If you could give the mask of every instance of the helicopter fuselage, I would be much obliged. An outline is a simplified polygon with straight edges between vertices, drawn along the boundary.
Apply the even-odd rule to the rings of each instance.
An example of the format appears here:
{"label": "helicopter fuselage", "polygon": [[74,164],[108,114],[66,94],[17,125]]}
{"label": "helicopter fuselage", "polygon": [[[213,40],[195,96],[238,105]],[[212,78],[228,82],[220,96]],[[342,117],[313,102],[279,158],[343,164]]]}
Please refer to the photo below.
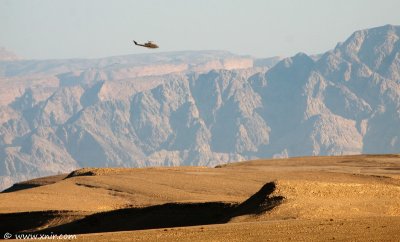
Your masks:
{"label": "helicopter fuselage", "polygon": [[144,44],[139,44],[135,41],[133,41],[135,44],[136,45],[148,48],[152,48],[153,49],[158,48],[160,47],[156,44],[152,42],[150,42],[150,41]]}

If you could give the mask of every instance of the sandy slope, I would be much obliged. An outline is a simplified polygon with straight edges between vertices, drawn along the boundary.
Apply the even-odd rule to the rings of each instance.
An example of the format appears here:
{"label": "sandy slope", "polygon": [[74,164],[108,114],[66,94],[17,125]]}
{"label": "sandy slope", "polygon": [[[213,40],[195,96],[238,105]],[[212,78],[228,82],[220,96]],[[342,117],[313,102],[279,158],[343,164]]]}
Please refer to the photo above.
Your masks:
{"label": "sandy slope", "polygon": [[[161,228],[157,229],[78,235],[78,238],[86,241],[99,240],[107,241],[111,239],[120,240],[191,240],[195,241],[208,240],[222,241],[226,239],[231,241],[260,240],[326,240],[331,239],[371,241],[393,240],[400,235],[400,155],[370,155],[372,156],[307,157],[276,160],[262,160],[236,163],[214,168],[192,167],[127,169],[108,168],[104,169],[87,169],[78,171],[68,176],[58,176],[24,183],[21,188],[29,187],[30,182],[38,187],[0,194],[0,232],[32,231],[74,233],[132,230],[147,218],[150,222],[159,220],[159,224],[149,223],[147,228]],[[259,191],[262,186],[273,181],[277,189],[271,194],[262,195],[265,199],[250,205],[240,212],[235,207]],[[274,196],[282,196],[286,199],[271,210],[259,210]],[[102,221],[111,218],[115,222],[113,227]],[[163,228],[177,226],[202,224],[194,227]],[[121,224],[127,219],[131,222],[130,228]],[[175,212],[175,222],[168,219]],[[97,224],[97,231],[92,229],[93,224]],[[123,221],[119,213],[126,215]],[[20,225],[21,220],[25,221],[24,226]],[[216,222],[225,224],[211,225]],[[140,223],[135,227],[132,223]]]}
{"label": "sandy slope", "polygon": [[376,218],[363,218],[343,220],[344,219],[330,221],[318,219],[314,220],[286,220],[223,224],[217,225],[211,225],[150,230],[144,230],[128,232],[119,232],[96,234],[78,235],[77,238],[81,241],[186,241],[398,241],[399,235],[400,220],[399,217],[380,217]]}

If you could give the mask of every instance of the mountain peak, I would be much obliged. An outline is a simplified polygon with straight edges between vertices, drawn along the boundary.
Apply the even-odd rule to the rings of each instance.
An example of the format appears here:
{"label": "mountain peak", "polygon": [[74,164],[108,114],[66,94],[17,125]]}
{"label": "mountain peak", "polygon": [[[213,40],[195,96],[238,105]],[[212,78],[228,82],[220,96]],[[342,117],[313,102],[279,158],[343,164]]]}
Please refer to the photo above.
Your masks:
{"label": "mountain peak", "polygon": [[350,61],[354,61],[358,63],[362,63],[368,66],[368,68],[374,71],[378,71],[386,68],[385,65],[392,62],[392,60],[400,50],[400,26],[390,25],[386,25],[384,26],[361,30],[354,32],[345,42],[338,44],[334,51],[337,54]]}
{"label": "mountain peak", "polygon": [[314,62],[312,58],[305,53],[304,52],[300,52],[298,53],[294,56],[292,58],[294,62],[300,61],[301,62],[313,63]]}
{"label": "mountain peak", "polygon": [[[0,89],[2,104],[0,108],[0,158],[0,183],[0,188],[15,181],[40,175],[46,175],[86,166],[128,166],[215,165],[219,163],[264,157],[353,154],[358,153],[397,153],[400,149],[399,115],[400,105],[400,35],[398,26],[388,25],[376,28],[357,31],[334,50],[327,52],[316,61],[305,53],[299,53],[272,66],[279,58],[259,62],[252,66],[252,59],[223,52],[183,52],[113,57],[96,60],[75,60],[3,62],[0,74],[4,75]],[[260,68],[260,64],[265,66],[271,64],[271,68]]]}

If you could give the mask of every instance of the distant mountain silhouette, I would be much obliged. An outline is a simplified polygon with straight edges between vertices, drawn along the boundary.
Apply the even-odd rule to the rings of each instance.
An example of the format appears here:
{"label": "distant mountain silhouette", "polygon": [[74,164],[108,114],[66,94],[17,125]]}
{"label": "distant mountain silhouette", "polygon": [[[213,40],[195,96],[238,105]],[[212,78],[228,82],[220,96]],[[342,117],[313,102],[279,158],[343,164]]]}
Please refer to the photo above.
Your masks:
{"label": "distant mountain silhouette", "polygon": [[95,60],[68,60],[0,62],[0,71],[3,85],[0,89],[0,184],[4,188],[17,181],[35,177],[70,171],[79,167],[94,166],[120,166],[129,167],[187,165],[201,165],[212,166],[226,162],[265,157],[280,157],[310,155],[330,155],[368,153],[400,153],[400,26],[385,25],[381,27],[358,31],[333,49],[317,57],[311,57],[303,53],[282,60],[277,63],[233,55],[226,52],[182,52],[107,58]]}

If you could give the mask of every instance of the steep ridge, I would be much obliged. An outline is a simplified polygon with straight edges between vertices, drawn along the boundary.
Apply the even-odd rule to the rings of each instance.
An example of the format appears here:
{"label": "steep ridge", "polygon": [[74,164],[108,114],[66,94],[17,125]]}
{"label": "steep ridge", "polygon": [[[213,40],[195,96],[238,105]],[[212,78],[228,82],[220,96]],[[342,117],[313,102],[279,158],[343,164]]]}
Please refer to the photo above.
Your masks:
{"label": "steep ridge", "polygon": [[[311,155],[331,155],[373,153],[398,153],[400,149],[400,57],[399,27],[387,25],[380,27],[356,32],[345,41],[318,58],[310,57],[303,53],[284,59],[269,69],[258,68],[231,70],[227,66],[219,65],[222,69],[203,72],[174,73],[160,76],[135,77],[128,69],[142,67],[135,57],[118,57],[90,62],[82,60],[56,61],[44,69],[45,63],[33,65],[34,71],[30,71],[26,62],[0,63],[8,78],[0,81],[7,83],[20,75],[23,83],[27,83],[26,75],[31,74],[36,77],[28,83],[41,83],[38,87],[16,92],[14,101],[0,107],[0,184],[4,188],[15,182],[35,177],[70,171],[80,167],[94,166],[101,167],[113,166],[130,167],[191,165],[214,166],[221,163],[264,157],[281,157]],[[145,65],[156,62],[182,64],[194,63],[193,70],[206,63],[213,62],[212,52],[206,52],[193,56],[188,51],[179,54],[142,56]],[[39,73],[56,76],[56,80],[45,91]],[[228,53],[220,53],[222,63],[236,63]],[[77,72],[61,71],[66,68],[72,71],[76,66],[80,66]]]}

